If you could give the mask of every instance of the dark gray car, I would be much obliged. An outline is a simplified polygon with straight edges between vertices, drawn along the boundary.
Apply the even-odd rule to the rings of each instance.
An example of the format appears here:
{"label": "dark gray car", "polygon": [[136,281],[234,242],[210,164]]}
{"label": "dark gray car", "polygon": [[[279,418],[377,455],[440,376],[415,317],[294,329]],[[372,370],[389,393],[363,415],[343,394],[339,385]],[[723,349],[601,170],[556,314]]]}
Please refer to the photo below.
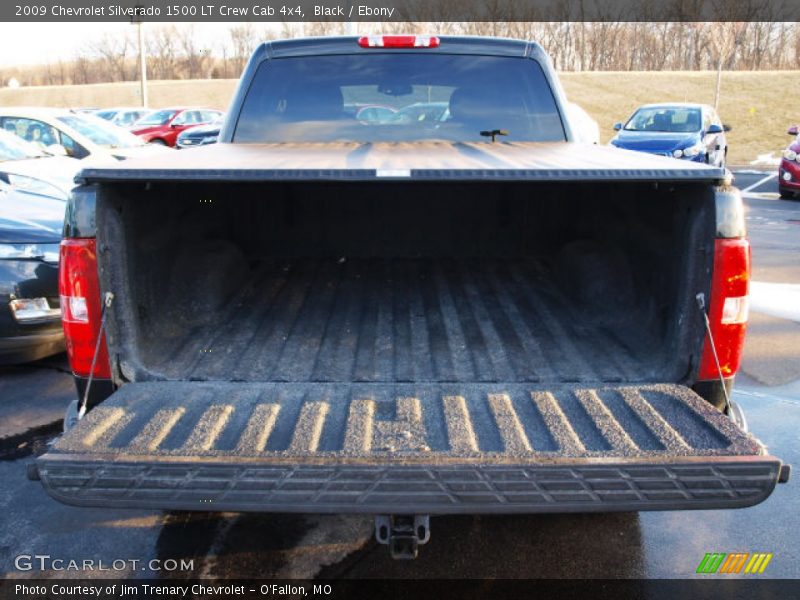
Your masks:
{"label": "dark gray car", "polygon": [[222,118],[211,123],[189,128],[180,133],[177,138],[176,145],[177,148],[187,148],[216,143],[222,126]]}
{"label": "dark gray car", "polygon": [[0,182],[0,364],[20,363],[38,359],[64,351],[64,345],[58,289],[59,248],[65,207],[65,201],[24,191]]}

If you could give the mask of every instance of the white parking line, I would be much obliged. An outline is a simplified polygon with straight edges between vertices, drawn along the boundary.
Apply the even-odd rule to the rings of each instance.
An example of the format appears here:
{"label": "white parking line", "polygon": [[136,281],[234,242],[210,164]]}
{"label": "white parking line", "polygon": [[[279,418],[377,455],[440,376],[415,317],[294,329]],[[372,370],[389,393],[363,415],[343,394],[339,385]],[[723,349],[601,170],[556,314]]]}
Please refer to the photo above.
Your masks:
{"label": "white parking line", "polygon": [[754,193],[742,193],[742,198],[747,199],[775,200],[778,200],[781,196],[776,192]]}
{"label": "white parking line", "polygon": [[755,189],[767,182],[773,178],[777,177],[777,173],[773,173],[768,175],[762,179],[746,188],[742,190],[742,193],[745,193]]}

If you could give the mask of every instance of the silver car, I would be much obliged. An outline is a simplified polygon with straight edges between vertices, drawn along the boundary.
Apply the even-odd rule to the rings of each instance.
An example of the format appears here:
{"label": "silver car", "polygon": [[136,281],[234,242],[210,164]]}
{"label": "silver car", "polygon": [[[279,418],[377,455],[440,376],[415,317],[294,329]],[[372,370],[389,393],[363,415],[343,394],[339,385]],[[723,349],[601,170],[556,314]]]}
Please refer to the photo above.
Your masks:
{"label": "silver car", "polygon": [[55,156],[9,132],[0,130],[0,180],[19,188],[30,192],[65,199],[69,191],[74,185],[74,178],[83,163],[77,159],[64,156]]}

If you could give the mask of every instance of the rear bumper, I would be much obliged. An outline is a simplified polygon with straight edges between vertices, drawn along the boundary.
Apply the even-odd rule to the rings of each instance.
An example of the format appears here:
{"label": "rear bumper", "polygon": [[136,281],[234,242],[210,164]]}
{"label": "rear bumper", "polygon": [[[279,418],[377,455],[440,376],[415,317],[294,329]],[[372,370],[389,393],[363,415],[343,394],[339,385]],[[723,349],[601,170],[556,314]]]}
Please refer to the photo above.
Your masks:
{"label": "rear bumper", "polygon": [[240,511],[298,513],[375,514],[495,514],[592,512],[742,508],[760,503],[771,494],[781,474],[781,461],[767,457],[717,457],[668,461],[562,461],[558,464],[486,464],[481,462],[444,465],[418,464],[385,464],[380,466],[351,464],[261,464],[244,461],[204,462],[164,460],[143,464],[116,458],[74,457],[67,461],[52,457],[38,462],[38,474],[51,497],[69,505],[202,511]]}
{"label": "rear bumper", "polygon": [[39,332],[16,336],[0,337],[0,364],[17,364],[41,359],[65,351],[65,346],[63,332],[59,324],[58,328],[54,330]]}

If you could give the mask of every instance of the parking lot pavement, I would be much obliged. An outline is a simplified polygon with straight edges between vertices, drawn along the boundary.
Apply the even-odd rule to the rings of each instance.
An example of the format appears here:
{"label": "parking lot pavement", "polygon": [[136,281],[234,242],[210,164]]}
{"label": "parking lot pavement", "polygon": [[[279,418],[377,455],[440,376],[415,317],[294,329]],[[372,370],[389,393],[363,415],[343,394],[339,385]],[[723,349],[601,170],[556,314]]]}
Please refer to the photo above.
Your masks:
{"label": "parking lot pavement", "polygon": [[742,191],[743,195],[753,197],[759,197],[765,199],[778,199],[779,195],[778,190],[778,173],[776,168],[768,170],[741,169],[733,170],[735,179],[734,184]]}
{"label": "parking lot pavement", "polygon": [[741,370],[755,382],[767,386],[781,386],[797,380],[800,368],[800,323],[757,312],[751,312],[745,345],[746,347]]}
{"label": "parking lot pavement", "polygon": [[800,201],[782,200],[778,198],[777,178],[766,179],[772,172],[749,171],[736,174],[736,184],[742,189],[753,188],[744,194],[747,216],[748,233],[752,244],[753,278],[754,284],[751,289],[751,313],[742,370],[754,381],[767,386],[785,385],[800,377],[800,304],[797,300],[800,292]]}
{"label": "parking lot pavement", "polygon": [[754,281],[788,284],[793,283],[800,283],[800,261],[797,257],[800,249],[800,201],[794,200],[766,199],[745,197],[745,202],[747,213],[747,227],[753,250],[753,271],[752,276]]}
{"label": "parking lot pavement", "polygon": [[7,438],[24,434],[31,431],[58,429],[58,421],[63,418],[67,404],[76,397],[74,382],[69,370],[66,355],[62,354],[24,365],[0,367],[0,426],[0,438]]}
{"label": "parking lot pavement", "polygon": [[[64,356],[27,366],[0,369],[0,506],[4,520],[0,532],[0,574],[13,577],[108,577],[108,572],[20,571],[13,566],[16,555],[41,553],[68,559],[140,560],[117,574],[123,576],[175,578],[196,577],[447,577],[451,578],[512,577],[690,577],[706,552],[773,552],[766,576],[800,578],[800,501],[797,479],[779,487],[767,501],[755,507],[733,511],[699,511],[581,515],[541,515],[506,517],[433,517],[431,524],[432,538],[415,562],[391,562],[386,549],[373,541],[370,517],[272,515],[110,510],[68,507],[49,498],[38,483],[26,480],[26,465],[54,436],[67,403],[75,397]],[[769,446],[771,453],[794,465],[800,465],[797,425],[800,421],[800,325],[791,319],[754,311],[734,398],[745,408],[751,431]],[[783,285],[800,282],[800,203],[746,195],[753,251],[754,280]],[[170,558],[193,561],[190,571],[156,571],[160,563],[148,562]],[[747,174],[756,183],[759,174]]]}
{"label": "parking lot pavement", "polygon": [[779,199],[778,186],[778,169],[776,167],[769,169],[747,169],[749,168],[732,169],[734,176],[734,185],[741,190],[744,196],[765,199]]}

